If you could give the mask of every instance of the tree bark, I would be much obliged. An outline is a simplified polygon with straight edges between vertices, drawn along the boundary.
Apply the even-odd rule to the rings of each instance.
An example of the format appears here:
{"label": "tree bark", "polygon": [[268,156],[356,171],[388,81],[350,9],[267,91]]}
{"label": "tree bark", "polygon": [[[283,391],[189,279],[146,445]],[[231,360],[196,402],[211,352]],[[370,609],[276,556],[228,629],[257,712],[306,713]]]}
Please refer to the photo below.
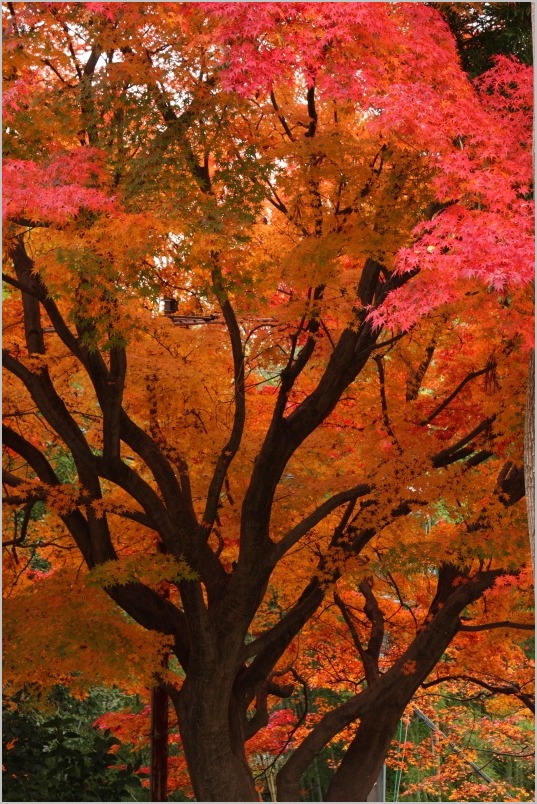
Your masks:
{"label": "tree bark", "polygon": [[244,750],[244,737],[239,711],[227,680],[222,681],[218,667],[207,664],[203,671],[188,676],[179,692],[170,692],[178,717],[183,748],[196,800],[209,802],[236,801],[243,802],[258,801],[259,799]]}
{"label": "tree bark", "polygon": [[388,704],[368,713],[361,719],[357,732],[333,778],[326,796],[326,801],[346,801],[365,802],[380,773],[401,715],[400,706]]}

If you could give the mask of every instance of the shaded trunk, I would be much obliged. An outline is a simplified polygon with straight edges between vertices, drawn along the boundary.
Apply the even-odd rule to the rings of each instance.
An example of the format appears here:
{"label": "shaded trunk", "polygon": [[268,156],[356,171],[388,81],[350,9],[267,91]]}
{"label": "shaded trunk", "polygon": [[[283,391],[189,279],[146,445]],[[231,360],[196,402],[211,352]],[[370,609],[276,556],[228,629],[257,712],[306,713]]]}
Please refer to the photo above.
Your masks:
{"label": "shaded trunk", "polygon": [[360,722],[341,762],[334,774],[326,800],[365,802],[381,770],[398,722],[419,686],[433,669],[460,627],[459,613],[493,584],[502,571],[481,572],[473,579],[461,576],[461,569],[453,565],[443,565],[439,570],[436,595],[431,604],[426,623],[417,633],[415,638],[395,664],[375,682],[323,716],[278,772],[278,801],[297,801],[302,775],[325,745],[346,727],[356,721]]}
{"label": "shaded trunk", "polygon": [[326,796],[326,801],[344,801],[365,802],[380,774],[401,714],[400,706],[387,706],[370,712],[361,719],[357,732],[333,778]]}
{"label": "shaded trunk", "polygon": [[179,692],[171,694],[178,716],[183,747],[196,801],[237,801],[246,802],[259,800],[251,772],[244,751],[244,734],[237,708],[228,684],[224,684],[219,677],[219,670],[207,668],[200,679],[199,673],[187,678]]}

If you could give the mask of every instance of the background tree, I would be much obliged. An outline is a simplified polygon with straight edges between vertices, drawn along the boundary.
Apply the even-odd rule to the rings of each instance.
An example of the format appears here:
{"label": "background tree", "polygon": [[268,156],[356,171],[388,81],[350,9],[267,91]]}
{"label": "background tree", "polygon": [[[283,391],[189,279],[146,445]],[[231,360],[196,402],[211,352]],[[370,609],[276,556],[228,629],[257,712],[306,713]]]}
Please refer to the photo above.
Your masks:
{"label": "background tree", "polygon": [[57,687],[47,703],[54,710],[38,714],[29,704],[31,697],[23,692],[13,697],[3,711],[3,797],[5,801],[43,800],[66,801],[145,800],[142,784],[144,773],[140,771],[141,760],[108,731],[101,731],[92,726],[92,719],[102,711],[103,703],[107,708],[124,702],[125,696],[113,696],[102,691],[95,691],[87,701],[76,701],[66,694],[64,689]]}
{"label": "background tree", "polygon": [[438,3],[432,4],[443,13],[455,37],[463,67],[473,79],[492,67],[495,57],[501,54],[514,56],[525,64],[531,65],[533,60],[531,10],[531,3],[525,2],[499,3]]}
{"label": "background tree", "polygon": [[[407,705],[464,629],[527,628],[527,585],[512,585],[527,557],[521,439],[531,315],[532,244],[530,75],[524,65],[503,57],[473,84],[460,68],[453,38],[441,14],[423,4],[10,4],[5,7],[5,281],[11,290],[5,306],[4,368],[10,375],[4,410],[6,504],[13,507],[10,564],[29,534],[33,504],[46,504],[46,522],[37,521],[45,557],[74,542],[88,569],[88,581],[128,614],[130,623],[101,607],[97,644],[133,627],[130,644],[138,644],[133,678],[145,667],[164,682],[174,704],[194,794],[201,800],[255,800],[257,794],[244,745],[269,723],[269,701],[290,696],[304,658],[298,645],[314,627],[343,628],[354,658],[344,697],[307,726],[277,775],[278,798],[296,801],[302,775],[325,747],[346,728],[346,750],[332,777],[327,800],[364,800],[386,756],[395,728]],[[26,651],[24,607],[37,602],[48,625],[61,622],[77,573],[69,550],[64,570],[14,596],[9,669],[15,679]],[[212,324],[182,328],[156,313],[157,296],[173,298],[181,321],[196,315]],[[76,656],[63,651],[63,673],[76,680]],[[79,627],[94,614],[80,596]],[[74,472],[66,482],[59,469],[66,460]],[[169,672],[162,668],[162,651],[173,654]],[[136,637],[132,619],[153,636]],[[355,623],[356,594],[365,618]],[[56,605],[44,610],[45,588]],[[521,616],[505,616],[510,603]]]}

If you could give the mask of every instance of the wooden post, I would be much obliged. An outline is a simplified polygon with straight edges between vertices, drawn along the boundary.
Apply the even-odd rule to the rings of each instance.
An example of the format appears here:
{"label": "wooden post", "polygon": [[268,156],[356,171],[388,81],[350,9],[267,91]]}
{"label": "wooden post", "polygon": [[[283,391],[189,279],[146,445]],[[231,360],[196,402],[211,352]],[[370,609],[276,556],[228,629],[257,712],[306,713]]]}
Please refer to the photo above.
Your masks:
{"label": "wooden post", "polygon": [[150,777],[150,797],[152,802],[167,802],[168,750],[168,696],[163,686],[155,685],[151,693],[151,754]]}

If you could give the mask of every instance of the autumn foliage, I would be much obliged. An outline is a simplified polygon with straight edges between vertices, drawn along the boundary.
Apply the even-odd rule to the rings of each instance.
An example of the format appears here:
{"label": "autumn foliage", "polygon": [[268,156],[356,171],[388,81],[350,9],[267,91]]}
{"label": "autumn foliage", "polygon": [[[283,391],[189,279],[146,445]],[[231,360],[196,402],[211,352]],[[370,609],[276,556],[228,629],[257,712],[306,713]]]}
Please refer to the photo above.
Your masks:
{"label": "autumn foliage", "polygon": [[[95,683],[146,693],[156,681],[164,685],[176,710],[172,783],[207,801],[256,801],[262,776],[278,800],[298,800],[303,775],[322,752],[337,744],[325,800],[364,801],[384,762],[400,762],[390,747],[399,723],[417,705],[426,710],[439,689],[468,700],[483,692],[483,718],[512,723],[504,738],[522,744],[523,719],[532,707],[533,668],[527,643],[533,605],[522,462],[527,365],[533,330],[532,76],[529,67],[504,55],[473,82],[464,71],[443,13],[423,3],[9,3],[4,8],[4,480],[5,682],[10,690],[26,684],[43,692],[60,682],[79,694]],[[412,760],[431,768],[431,787],[446,785],[469,801],[491,798],[461,763],[441,778],[425,749]],[[135,736],[140,718],[111,715],[106,724]],[[528,796],[519,786],[498,786],[493,792],[511,801]],[[464,706],[448,718],[454,730],[464,731]],[[499,737],[491,750],[511,750]]]}

